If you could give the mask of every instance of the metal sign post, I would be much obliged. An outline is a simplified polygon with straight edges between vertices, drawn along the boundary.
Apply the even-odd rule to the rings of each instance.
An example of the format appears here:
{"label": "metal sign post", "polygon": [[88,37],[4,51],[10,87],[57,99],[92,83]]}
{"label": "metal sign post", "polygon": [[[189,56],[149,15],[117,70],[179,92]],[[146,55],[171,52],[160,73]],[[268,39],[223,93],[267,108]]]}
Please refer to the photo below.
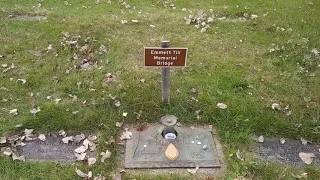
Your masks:
{"label": "metal sign post", "polygon": [[[169,80],[170,74],[170,67],[163,67],[161,68],[162,82],[162,99],[164,103],[169,103],[170,97],[170,78]],[[170,41],[163,41],[161,42],[161,46],[162,48],[166,48],[170,47]]]}

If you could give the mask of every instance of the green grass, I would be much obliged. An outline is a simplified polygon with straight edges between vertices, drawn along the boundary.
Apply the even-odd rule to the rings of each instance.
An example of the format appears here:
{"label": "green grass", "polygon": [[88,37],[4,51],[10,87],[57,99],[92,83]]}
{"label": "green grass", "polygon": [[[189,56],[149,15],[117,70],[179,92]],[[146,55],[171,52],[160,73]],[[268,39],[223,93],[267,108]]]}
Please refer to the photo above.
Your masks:
{"label": "green grass", "polygon": [[[110,149],[116,155],[118,149],[114,146],[107,147],[103,142],[111,135],[116,136],[115,122],[123,120],[122,112],[129,112],[124,123],[155,122],[164,114],[175,114],[182,124],[214,124],[221,138],[228,166],[224,179],[231,179],[241,176],[257,179],[291,179],[296,170],[270,165],[258,165],[249,161],[241,162],[233,155],[237,149],[246,150],[250,149],[250,138],[252,134],[293,138],[303,137],[316,143],[319,143],[319,115],[320,89],[319,69],[320,59],[309,51],[314,48],[320,49],[319,32],[320,2],[314,1],[312,5],[305,1],[229,1],[175,1],[176,9],[162,7],[162,1],[153,5],[151,0],[128,0],[127,3],[137,7],[129,11],[115,1],[111,5],[103,1],[96,5],[94,0],[67,1],[72,5],[66,6],[63,1],[43,1],[41,8],[32,8],[41,1],[33,0],[18,0],[12,1],[0,0],[0,54],[7,57],[0,59],[1,64],[14,64],[16,68],[0,74],[1,87],[7,87],[9,91],[0,90],[1,101],[0,122],[0,134],[14,129],[14,125],[22,123],[25,127],[32,128],[39,132],[55,132],[61,129],[77,131],[94,131],[102,134],[99,150]],[[49,163],[19,163],[0,156],[0,179],[76,179],[75,166],[93,170],[94,174],[100,173],[107,177],[113,174],[119,157],[115,156],[106,165],[98,164],[89,168],[83,165],[60,165]],[[160,40],[170,40],[172,47],[187,47],[189,51],[186,69],[172,69],[170,80],[171,84],[171,97],[169,105],[161,102],[160,69],[144,69],[143,64],[143,47],[160,45]],[[93,51],[98,50],[101,43],[107,47],[108,53],[101,55],[95,54],[94,59],[99,67],[88,71],[80,71],[73,67],[79,65],[80,60],[71,60],[72,55],[77,51],[59,46],[63,37],[62,32],[69,32],[71,36],[81,35],[80,44],[84,46],[86,37],[91,37],[89,44]],[[258,19],[242,22],[214,21],[207,33],[202,33],[192,25],[186,25],[182,18],[191,14],[180,10],[183,8],[192,9],[195,15],[202,8],[207,14],[211,8],[218,14],[234,16],[246,12],[259,15]],[[9,14],[47,15],[48,21],[31,21],[7,18]],[[283,107],[289,105],[292,115],[287,117],[284,113],[271,110],[272,102],[278,102]],[[318,179],[320,175],[319,169],[307,167],[308,179]],[[115,74],[117,81],[101,86],[106,73]],[[115,107],[109,93],[121,100],[121,107]],[[34,117],[29,111],[35,106],[41,106],[41,111]],[[215,107],[219,101],[228,105],[227,110],[220,110]],[[46,99],[47,95],[63,100],[57,105],[52,101]],[[10,109],[18,108],[19,115],[14,117],[8,113]],[[202,110],[202,119],[197,121],[195,111]],[[299,66],[307,68],[310,72],[298,73]],[[135,113],[142,110],[140,121],[136,119]],[[16,79],[27,79],[26,84],[18,83]],[[269,49],[277,46],[281,49],[270,53]],[[47,53],[48,44],[53,45],[53,50]],[[35,51],[43,53],[42,57],[34,56]],[[141,176],[137,179],[153,179],[153,177]],[[305,102],[303,97],[311,97],[311,102]],[[128,24],[121,24],[120,20],[128,19]],[[78,96],[74,102],[69,94]],[[160,175],[159,179],[165,179],[170,177]],[[192,88],[198,89],[196,93],[191,92]],[[139,82],[143,77],[147,83]],[[79,89],[76,82],[82,82]],[[139,23],[130,22],[135,18]],[[191,101],[192,96],[199,102]],[[75,116],[72,111],[80,111]],[[176,93],[177,87],[182,93]],[[157,26],[151,29],[150,24]],[[281,31],[277,27],[286,29]]]}

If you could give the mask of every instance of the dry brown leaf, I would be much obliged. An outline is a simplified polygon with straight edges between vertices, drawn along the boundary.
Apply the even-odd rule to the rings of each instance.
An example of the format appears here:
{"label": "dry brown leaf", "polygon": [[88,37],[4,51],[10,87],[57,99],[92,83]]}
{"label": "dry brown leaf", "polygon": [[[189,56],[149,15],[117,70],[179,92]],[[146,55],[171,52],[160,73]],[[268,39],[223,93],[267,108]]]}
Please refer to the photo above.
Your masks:
{"label": "dry brown leaf", "polygon": [[240,150],[238,149],[236,153],[236,155],[239,160],[244,161],[244,159],[242,157]]}
{"label": "dry brown leaf", "polygon": [[95,135],[90,135],[86,138],[89,139],[91,141],[96,141],[98,137]]}
{"label": "dry brown leaf", "polygon": [[227,107],[227,105],[223,103],[218,103],[217,106],[219,109],[226,109]]}
{"label": "dry brown leaf", "polygon": [[94,180],[103,180],[107,179],[103,176],[99,175],[99,176],[94,177]]}
{"label": "dry brown leaf", "polygon": [[19,128],[23,126],[22,124],[19,124],[15,125],[15,128]]}
{"label": "dry brown leaf", "polygon": [[276,103],[273,103],[271,106],[272,109],[275,110],[280,110],[281,109],[280,104]]}
{"label": "dry brown leaf", "polygon": [[82,154],[74,153],[75,157],[76,155],[77,161],[83,161],[85,159],[86,155],[86,153],[80,153]]}
{"label": "dry brown leaf", "polygon": [[307,153],[301,152],[300,151],[299,156],[303,162],[307,164],[311,164],[313,162],[313,158],[315,158],[315,154],[313,153]]}
{"label": "dry brown leaf", "polygon": [[89,175],[76,168],[76,171],[77,175],[83,178],[87,178],[88,176]]}
{"label": "dry brown leaf", "polygon": [[25,135],[31,135],[33,131],[33,129],[25,129],[24,131]]}
{"label": "dry brown leaf", "polygon": [[45,141],[46,138],[44,134],[39,134],[38,139],[42,141]]}
{"label": "dry brown leaf", "polygon": [[74,151],[79,154],[84,153],[88,148],[84,146],[79,146],[81,147],[76,148]]}
{"label": "dry brown leaf", "polygon": [[37,113],[41,111],[40,107],[39,106],[36,108],[32,108],[34,109],[30,110],[30,113],[35,115]]}
{"label": "dry brown leaf", "polygon": [[4,155],[9,156],[13,153],[12,149],[9,147],[5,148],[5,149],[3,153]]}
{"label": "dry brown leaf", "polygon": [[0,137],[0,144],[5,144],[6,142],[6,137]]}
{"label": "dry brown leaf", "polygon": [[308,141],[306,139],[302,138],[300,138],[301,142],[303,145],[307,145],[308,143]]}
{"label": "dry brown leaf", "polygon": [[82,132],[80,135],[77,135],[73,137],[73,141],[77,143],[83,140],[84,138],[85,140],[85,136]]}
{"label": "dry brown leaf", "polygon": [[103,157],[101,157],[101,162],[104,162],[106,160],[104,159],[110,158],[111,154],[111,152],[107,150],[105,151],[107,152],[102,152],[99,154]]}
{"label": "dry brown leaf", "polygon": [[92,177],[92,171],[89,171],[88,174],[88,179],[91,179]]}
{"label": "dry brown leaf", "polygon": [[57,133],[61,136],[66,137],[67,134],[66,133],[64,130],[61,130]]}
{"label": "dry brown leaf", "polygon": [[83,144],[86,148],[87,150],[89,146],[90,146],[90,147],[95,145],[95,143],[94,142],[89,140],[89,139],[86,138],[83,142]]}
{"label": "dry brown leaf", "polygon": [[115,99],[114,104],[116,107],[120,107],[121,105],[121,104],[119,100],[116,100]]}
{"label": "dry brown leaf", "polygon": [[63,143],[67,144],[70,142],[68,141],[73,141],[73,136],[69,136],[67,137],[66,137],[62,139]]}
{"label": "dry brown leaf", "polygon": [[123,122],[116,122],[116,127],[117,127],[121,128],[123,124]]}
{"label": "dry brown leaf", "polygon": [[196,166],[196,168],[194,169],[187,169],[187,173],[188,172],[193,175],[198,171],[199,167],[200,166]]}
{"label": "dry brown leaf", "polygon": [[280,144],[283,144],[281,145],[285,144],[286,140],[285,138],[280,138]]}
{"label": "dry brown leaf", "polygon": [[88,158],[88,165],[90,166],[96,163],[96,158]]}
{"label": "dry brown leaf", "polygon": [[9,111],[9,114],[12,114],[14,116],[18,115],[17,109],[13,109]]}
{"label": "dry brown leaf", "polygon": [[120,140],[128,140],[132,138],[132,132],[128,131],[128,129],[126,129],[125,132],[123,132],[120,138]]}
{"label": "dry brown leaf", "polygon": [[262,135],[258,137],[257,142],[262,143],[264,142],[264,137]]}
{"label": "dry brown leaf", "polygon": [[14,161],[16,160],[25,162],[25,156],[18,156],[14,153],[13,152],[12,157]]}
{"label": "dry brown leaf", "polygon": [[113,136],[110,136],[110,137],[107,142],[104,142],[108,145],[109,145],[116,142],[115,141],[115,140]]}

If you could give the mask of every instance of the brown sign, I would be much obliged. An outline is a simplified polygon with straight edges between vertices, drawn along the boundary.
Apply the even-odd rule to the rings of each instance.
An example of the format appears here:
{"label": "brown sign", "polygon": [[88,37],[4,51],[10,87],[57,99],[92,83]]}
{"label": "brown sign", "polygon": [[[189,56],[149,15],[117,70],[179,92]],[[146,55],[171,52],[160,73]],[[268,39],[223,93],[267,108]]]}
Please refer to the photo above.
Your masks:
{"label": "brown sign", "polygon": [[187,53],[188,49],[186,48],[159,48],[145,47],[144,56],[145,67],[185,67],[186,65]]}

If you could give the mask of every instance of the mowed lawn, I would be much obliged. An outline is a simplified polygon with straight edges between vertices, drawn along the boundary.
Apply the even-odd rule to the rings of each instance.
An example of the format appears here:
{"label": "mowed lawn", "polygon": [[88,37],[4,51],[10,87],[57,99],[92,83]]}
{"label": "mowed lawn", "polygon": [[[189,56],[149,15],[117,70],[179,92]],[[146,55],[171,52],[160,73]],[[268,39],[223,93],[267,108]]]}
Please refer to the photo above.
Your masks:
{"label": "mowed lawn", "polygon": [[[221,139],[228,168],[226,173],[219,179],[233,179],[242,177],[250,179],[293,179],[297,178],[320,179],[320,170],[311,165],[301,169],[260,162],[247,157],[242,161],[235,156],[238,149],[245,154],[252,150],[252,135],[296,139],[304,138],[315,144],[319,143],[320,135],[320,72],[320,30],[320,2],[315,0],[306,1],[220,0],[208,1],[180,0],[164,2],[157,0],[127,0],[125,5],[116,0],[111,1],[81,0],[56,1],[51,0],[0,0],[0,134],[16,130],[15,125],[23,123],[22,129],[31,128],[40,133],[54,133],[60,130],[80,132],[88,131],[100,133],[98,151],[108,150],[112,152],[111,158],[89,167],[86,163],[69,164],[18,162],[6,157],[0,156],[0,179],[81,179],[75,172],[76,167],[85,172],[92,171],[94,176],[100,174],[108,179],[118,172],[119,154],[119,146],[104,144],[111,135],[119,141],[119,128],[115,127],[116,122],[133,123],[158,122],[162,115],[175,114],[180,123],[200,125],[205,124],[214,125]],[[156,68],[146,69],[143,63],[143,47],[159,47],[162,40],[170,40],[171,47],[188,47],[187,68],[170,69],[171,95],[169,105],[161,102],[161,70]],[[186,23],[185,17],[198,17],[200,9],[209,16],[215,15],[205,32],[191,24]],[[166,175],[154,177],[149,175],[129,176],[124,174],[123,179],[185,179],[185,177]],[[227,109],[218,109],[217,103],[227,104]],[[41,111],[34,114],[29,111],[39,107]],[[17,116],[9,112],[17,108]],[[307,173],[307,177],[301,177],[302,173]],[[127,117],[123,117],[124,112],[128,113]],[[271,105],[277,105],[276,111]]]}

